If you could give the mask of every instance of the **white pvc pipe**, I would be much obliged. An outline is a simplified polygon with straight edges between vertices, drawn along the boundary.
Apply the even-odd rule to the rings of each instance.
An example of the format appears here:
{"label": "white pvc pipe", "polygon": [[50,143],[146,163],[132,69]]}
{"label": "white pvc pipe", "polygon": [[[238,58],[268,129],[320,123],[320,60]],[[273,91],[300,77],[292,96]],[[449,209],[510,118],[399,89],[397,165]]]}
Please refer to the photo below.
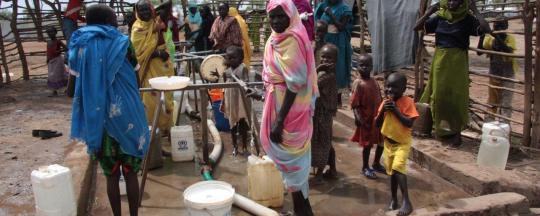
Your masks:
{"label": "white pvc pipe", "polygon": [[257,203],[256,202],[236,193],[234,196],[233,201],[234,199],[234,205],[235,205],[240,208],[255,215],[262,216],[279,216],[278,212],[275,211],[271,209],[261,205]]}
{"label": "white pvc pipe", "polygon": [[[279,214],[275,211],[259,204],[254,201],[247,198],[241,195],[236,193],[234,196],[234,204],[242,209],[251,213],[255,215],[264,216],[279,216]],[[208,128],[214,141],[214,147],[209,157],[211,160],[216,161],[221,153],[223,149],[223,145],[221,140],[220,135],[213,121],[209,119],[207,121]]]}
{"label": "white pvc pipe", "polygon": [[221,140],[219,132],[216,127],[213,121],[209,119],[207,119],[207,125],[214,142],[214,146],[212,151],[209,156],[210,160],[216,161],[219,157],[223,149],[223,145]]}

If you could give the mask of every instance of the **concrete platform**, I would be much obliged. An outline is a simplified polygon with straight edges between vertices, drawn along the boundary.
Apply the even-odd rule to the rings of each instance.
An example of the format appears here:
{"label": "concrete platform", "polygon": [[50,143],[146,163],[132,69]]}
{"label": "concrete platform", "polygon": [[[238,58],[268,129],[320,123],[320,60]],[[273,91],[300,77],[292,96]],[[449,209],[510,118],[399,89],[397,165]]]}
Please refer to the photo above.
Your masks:
{"label": "concrete platform", "polygon": [[[361,162],[361,149],[355,144],[347,141],[352,132],[351,128],[335,123],[334,128],[334,144],[337,154],[337,163],[339,174],[339,180],[329,181],[323,185],[310,187],[310,200],[316,215],[334,215],[338,216],[349,215],[359,216],[366,215],[384,215],[384,211],[389,199],[389,180],[387,176],[380,175],[378,180],[369,180],[360,174]],[[198,169],[193,162],[174,163],[167,157],[163,168],[154,170],[149,173],[143,203],[139,211],[140,215],[188,215],[183,202],[182,192],[190,185],[201,180]],[[414,163],[409,163],[409,174],[410,196],[415,207],[420,208],[455,199],[470,197],[468,193],[423,169]],[[226,152],[215,173],[215,177],[219,180],[226,181],[233,185],[238,193],[247,196],[247,190],[246,157],[240,156],[235,158],[230,155],[231,145],[229,133],[221,133],[221,137],[225,145]],[[89,215],[112,215],[106,195],[105,179],[99,167],[96,182],[96,195]],[[291,197],[286,195],[284,206],[278,212],[284,210],[288,211],[292,209]],[[127,199],[123,197],[122,202],[123,214],[128,216]],[[233,207],[233,215],[251,215],[235,207]]]}
{"label": "concrete platform", "polygon": [[[516,160],[510,157],[506,170],[496,170],[476,166],[476,158],[479,143],[472,140],[464,140],[463,146],[459,149],[451,149],[441,144],[441,142],[433,139],[424,139],[415,137],[410,157],[411,160],[435,174],[476,196],[504,192],[514,192],[526,196],[531,205],[536,207],[540,206],[540,170],[540,160],[536,159],[520,159]],[[354,125],[354,117],[352,112],[347,109],[340,109],[336,117],[337,121],[345,125]]]}
{"label": "concrete platform", "polygon": [[[479,216],[512,215],[527,216],[534,215],[529,208],[528,200],[522,195],[515,193],[507,192],[505,193],[501,193],[486,195],[478,197],[458,199],[416,210],[412,215],[415,216],[446,216],[450,215],[469,216]],[[396,215],[397,211],[396,211],[386,213],[387,216],[391,216]]]}

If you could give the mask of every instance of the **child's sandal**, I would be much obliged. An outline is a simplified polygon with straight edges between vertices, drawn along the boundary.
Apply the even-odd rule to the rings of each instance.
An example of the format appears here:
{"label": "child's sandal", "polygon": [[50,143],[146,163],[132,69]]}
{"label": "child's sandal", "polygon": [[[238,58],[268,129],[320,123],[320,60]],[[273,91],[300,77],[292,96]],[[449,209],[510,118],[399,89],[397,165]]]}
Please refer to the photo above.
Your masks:
{"label": "child's sandal", "polygon": [[377,177],[374,171],[374,170],[368,168],[364,168],[363,171],[363,175],[369,179],[377,179]]}

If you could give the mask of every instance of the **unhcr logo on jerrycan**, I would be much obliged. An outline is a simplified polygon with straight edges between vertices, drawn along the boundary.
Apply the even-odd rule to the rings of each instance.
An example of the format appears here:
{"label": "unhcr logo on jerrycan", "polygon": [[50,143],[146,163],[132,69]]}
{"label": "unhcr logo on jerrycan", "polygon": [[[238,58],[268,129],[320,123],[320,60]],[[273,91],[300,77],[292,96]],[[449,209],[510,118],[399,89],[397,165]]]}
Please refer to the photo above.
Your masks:
{"label": "unhcr logo on jerrycan", "polygon": [[176,162],[189,161],[193,161],[195,154],[195,146],[193,136],[193,128],[189,125],[184,125],[180,126],[176,126],[171,128],[171,135],[172,153],[171,151],[172,156],[172,160]]}

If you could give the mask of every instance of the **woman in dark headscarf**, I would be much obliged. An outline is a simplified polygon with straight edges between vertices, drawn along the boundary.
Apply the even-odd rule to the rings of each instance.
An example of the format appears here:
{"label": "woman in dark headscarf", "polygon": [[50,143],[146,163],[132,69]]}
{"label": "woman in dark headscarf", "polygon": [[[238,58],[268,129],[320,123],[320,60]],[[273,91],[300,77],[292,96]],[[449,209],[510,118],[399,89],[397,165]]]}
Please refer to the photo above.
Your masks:
{"label": "woman in dark headscarf", "polygon": [[213,42],[208,38],[210,34],[213,23],[215,18],[211,11],[210,7],[208,5],[204,5],[200,10],[200,15],[202,18],[202,24],[200,28],[200,32],[195,42],[195,47],[196,51],[203,51],[210,50],[213,46]]}

